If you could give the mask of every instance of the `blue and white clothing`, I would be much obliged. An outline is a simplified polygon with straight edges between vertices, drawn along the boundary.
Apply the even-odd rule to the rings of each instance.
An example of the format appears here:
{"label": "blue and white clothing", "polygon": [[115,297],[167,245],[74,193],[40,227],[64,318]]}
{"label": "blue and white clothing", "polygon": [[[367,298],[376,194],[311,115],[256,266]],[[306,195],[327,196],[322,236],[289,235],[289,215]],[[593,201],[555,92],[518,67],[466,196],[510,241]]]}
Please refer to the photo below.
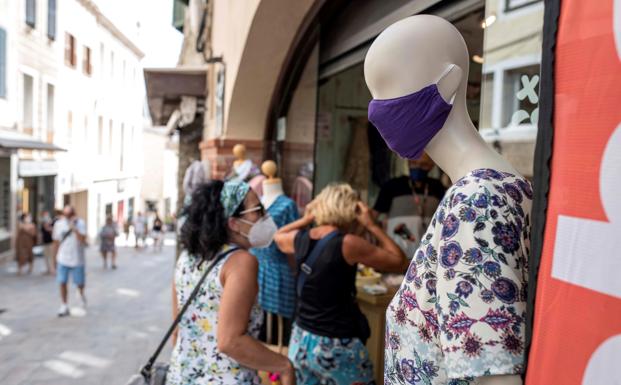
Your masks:
{"label": "blue and white clothing", "polygon": [[[292,318],[294,314],[296,297],[295,288],[295,278],[288,263],[286,255],[280,251],[273,241],[272,244],[266,248],[258,249],[251,249],[250,252],[257,257],[259,264],[258,278],[259,290],[258,300],[260,305],[265,311],[282,316],[286,318]],[[281,194],[268,208],[267,211],[274,221],[278,228],[280,228],[298,219],[299,216],[296,204],[293,200]]]}

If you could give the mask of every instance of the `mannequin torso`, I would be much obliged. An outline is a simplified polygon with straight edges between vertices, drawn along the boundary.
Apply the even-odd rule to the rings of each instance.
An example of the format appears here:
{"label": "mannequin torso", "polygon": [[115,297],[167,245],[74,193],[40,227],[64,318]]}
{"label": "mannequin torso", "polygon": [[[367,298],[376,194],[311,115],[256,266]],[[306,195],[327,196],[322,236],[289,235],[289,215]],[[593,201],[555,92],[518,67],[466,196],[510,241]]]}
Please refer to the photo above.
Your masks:
{"label": "mannequin torso", "polygon": [[[448,22],[438,17],[426,15],[417,15],[397,22],[381,33],[368,51],[364,64],[365,78],[370,91],[375,99],[392,99],[411,94],[428,86],[437,83],[438,90],[443,99],[453,105],[442,129],[426,145],[425,150],[437,165],[455,182],[472,174],[474,170],[488,169],[512,174],[515,178],[509,180],[523,182],[523,177],[506,161],[485,143],[477,132],[468,115],[466,104],[466,92],[469,57],[465,43],[458,31]],[[518,385],[522,383],[520,376],[508,374],[496,376],[480,376],[468,384],[493,385]],[[470,368],[464,368],[462,363],[460,369],[466,377],[478,372]],[[442,246],[448,248],[449,244],[438,241],[436,252],[442,256]],[[393,299],[393,312],[398,316],[401,303],[397,304]],[[452,66],[446,77],[442,77],[443,72]],[[416,270],[416,256],[413,261],[415,278]],[[481,192],[472,191],[473,197]],[[391,359],[387,351],[386,362]],[[408,296],[402,293],[401,301]],[[428,313],[421,308],[427,319]],[[442,282],[438,276],[438,286]],[[448,285],[454,285],[452,279]],[[436,298],[440,302],[440,293]],[[434,279],[434,294],[436,284]]]}
{"label": "mannequin torso", "polygon": [[284,192],[282,188],[282,184],[279,178],[275,178],[275,180],[265,180],[263,183],[263,190],[262,203],[265,208],[269,208],[279,196],[284,195]]}
{"label": "mannequin torso", "polygon": [[262,203],[265,208],[269,208],[273,203],[280,195],[284,195],[281,179],[275,177],[277,171],[277,167],[274,161],[269,160],[262,163],[261,170],[267,179],[263,181],[263,190]]}

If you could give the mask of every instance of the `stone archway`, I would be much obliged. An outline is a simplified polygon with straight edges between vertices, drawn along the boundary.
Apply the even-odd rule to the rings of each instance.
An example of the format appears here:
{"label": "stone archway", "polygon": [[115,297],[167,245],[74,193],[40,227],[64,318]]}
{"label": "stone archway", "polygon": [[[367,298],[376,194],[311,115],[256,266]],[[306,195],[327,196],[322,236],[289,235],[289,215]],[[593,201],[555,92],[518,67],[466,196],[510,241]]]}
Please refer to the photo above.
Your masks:
{"label": "stone archway", "polygon": [[228,139],[263,140],[272,96],[285,60],[298,31],[308,11],[314,4],[316,0],[302,0],[293,2],[289,0],[263,0],[258,5],[250,26],[234,79],[226,79],[233,81],[226,119],[226,128],[223,136]]}

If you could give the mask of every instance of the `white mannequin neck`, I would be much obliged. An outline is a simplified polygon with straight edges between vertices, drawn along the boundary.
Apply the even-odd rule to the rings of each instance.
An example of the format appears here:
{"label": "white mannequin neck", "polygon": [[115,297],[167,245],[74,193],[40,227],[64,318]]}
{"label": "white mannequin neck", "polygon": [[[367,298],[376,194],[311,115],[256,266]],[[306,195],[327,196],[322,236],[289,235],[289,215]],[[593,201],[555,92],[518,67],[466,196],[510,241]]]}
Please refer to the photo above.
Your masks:
{"label": "white mannequin neck", "polygon": [[274,178],[272,179],[268,179],[263,182],[263,190],[262,203],[264,207],[269,208],[280,195],[285,195],[282,187],[282,183],[280,178]]}
{"label": "white mannequin neck", "polygon": [[[450,102],[454,95],[453,107],[443,127],[426,146],[425,150],[434,161],[454,182],[476,169],[488,168],[520,175],[515,169],[486,143],[477,132],[468,114],[466,104],[466,92],[469,57],[466,45],[459,31],[447,21],[436,16],[424,15],[417,15],[402,20],[392,25],[380,34],[368,51],[364,65],[365,78],[370,91],[375,99],[388,99],[408,95],[429,85],[437,83],[439,92],[445,100]],[[453,64],[456,64],[447,75],[441,79],[442,73]]]}

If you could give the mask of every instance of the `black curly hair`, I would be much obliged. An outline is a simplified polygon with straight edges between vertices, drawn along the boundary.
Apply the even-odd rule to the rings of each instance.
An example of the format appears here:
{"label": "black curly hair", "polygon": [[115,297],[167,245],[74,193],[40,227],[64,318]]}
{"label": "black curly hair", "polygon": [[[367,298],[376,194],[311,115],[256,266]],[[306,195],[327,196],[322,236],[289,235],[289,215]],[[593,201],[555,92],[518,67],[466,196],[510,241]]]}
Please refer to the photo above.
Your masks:
{"label": "black curly hair", "polygon": [[180,231],[180,241],[189,254],[200,257],[204,260],[211,260],[225,243],[228,241],[227,220],[224,214],[224,208],[220,200],[220,194],[223,188],[224,182],[220,180],[213,180],[197,187],[192,195],[191,203],[182,211],[185,219]]}

